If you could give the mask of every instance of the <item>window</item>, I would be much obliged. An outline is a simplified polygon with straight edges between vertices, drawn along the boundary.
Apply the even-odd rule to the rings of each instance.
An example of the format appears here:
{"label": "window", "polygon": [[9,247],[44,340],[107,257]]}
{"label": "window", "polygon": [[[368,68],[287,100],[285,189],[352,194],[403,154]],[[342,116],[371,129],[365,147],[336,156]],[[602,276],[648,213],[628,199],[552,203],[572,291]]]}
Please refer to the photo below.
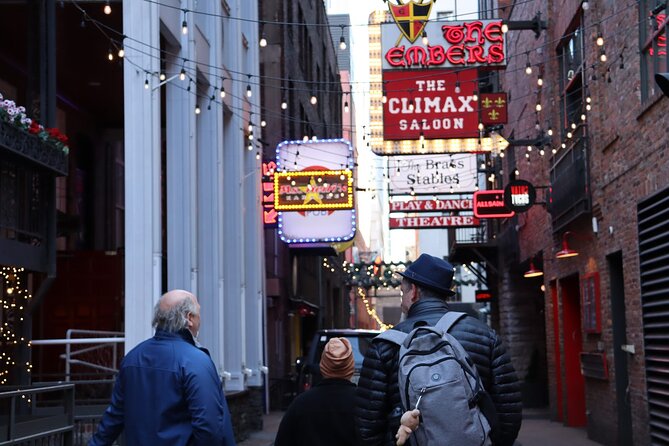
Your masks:
{"label": "window", "polygon": [[656,90],[654,78],[655,73],[667,72],[666,30],[668,25],[667,20],[666,7],[662,9],[657,13],[653,14],[654,10],[657,12],[657,0],[641,0],[639,9],[640,13],[641,77],[641,98],[643,103],[655,96]]}
{"label": "window", "polygon": [[580,124],[581,120],[581,115],[584,111],[583,104],[584,98],[583,83],[583,30],[581,24],[567,35],[558,49],[558,57],[560,65],[560,86],[561,126],[564,138],[568,132],[572,132],[576,136],[572,124]]}
{"label": "window", "polygon": [[552,218],[553,231],[558,231],[568,224],[582,215],[590,212],[591,204],[589,189],[589,173],[587,161],[587,136],[585,123],[581,117],[587,113],[588,106],[583,57],[584,52],[583,31],[582,25],[578,24],[563,37],[557,51],[559,66],[559,88],[561,140],[565,142],[565,148],[558,148],[558,152],[551,160],[550,178],[552,190],[549,208]]}

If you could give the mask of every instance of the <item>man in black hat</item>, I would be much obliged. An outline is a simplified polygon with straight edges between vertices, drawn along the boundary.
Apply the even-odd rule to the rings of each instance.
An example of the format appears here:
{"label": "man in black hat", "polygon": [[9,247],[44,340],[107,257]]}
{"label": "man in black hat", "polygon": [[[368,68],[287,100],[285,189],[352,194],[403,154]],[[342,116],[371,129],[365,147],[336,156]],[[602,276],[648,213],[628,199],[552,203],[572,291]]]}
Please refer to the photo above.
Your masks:
{"label": "man in black hat", "polygon": [[[498,420],[491,434],[493,446],[509,446],[514,443],[521,425],[522,411],[520,384],[504,346],[494,330],[476,318],[465,316],[457,321],[449,331],[462,345],[475,365],[485,388],[491,398],[496,410]],[[398,387],[399,346],[386,340],[377,338],[366,352],[356,394],[356,424],[360,442],[366,446],[395,446],[395,434],[398,430],[403,409]],[[402,273],[403,278],[400,286],[402,298],[401,303],[402,312],[406,319],[393,328],[406,333],[421,325],[434,326],[449,309],[446,299],[455,294],[451,289],[454,269],[446,260],[423,254]]]}

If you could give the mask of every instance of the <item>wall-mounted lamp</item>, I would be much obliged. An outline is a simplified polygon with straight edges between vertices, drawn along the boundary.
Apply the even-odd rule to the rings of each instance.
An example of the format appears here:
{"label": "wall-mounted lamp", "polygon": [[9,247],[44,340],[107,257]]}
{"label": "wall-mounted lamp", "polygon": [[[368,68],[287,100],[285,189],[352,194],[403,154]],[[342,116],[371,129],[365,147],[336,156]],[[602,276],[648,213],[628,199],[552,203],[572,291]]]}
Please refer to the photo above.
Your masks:
{"label": "wall-mounted lamp", "polygon": [[523,275],[523,277],[528,278],[538,277],[543,275],[544,274],[542,270],[535,267],[534,263],[534,259],[531,259],[530,262],[529,268]]}
{"label": "wall-mounted lamp", "polygon": [[571,231],[566,231],[562,237],[562,249],[556,253],[556,259],[562,259],[577,256],[580,254],[569,247],[567,237],[573,234]]}

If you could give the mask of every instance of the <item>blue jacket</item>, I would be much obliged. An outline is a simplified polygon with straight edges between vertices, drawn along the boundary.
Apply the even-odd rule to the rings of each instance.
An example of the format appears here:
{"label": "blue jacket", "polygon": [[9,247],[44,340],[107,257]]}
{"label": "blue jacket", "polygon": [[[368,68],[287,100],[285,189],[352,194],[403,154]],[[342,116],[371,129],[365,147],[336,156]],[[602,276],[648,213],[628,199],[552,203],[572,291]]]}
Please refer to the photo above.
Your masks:
{"label": "blue jacket", "polygon": [[178,446],[189,446],[212,445],[235,446],[230,415],[216,369],[207,351],[196,346],[193,338],[186,329],[177,334],[157,330],[154,337],[143,342],[130,351],[124,358],[113,391],[111,403],[104,414],[97,431],[88,446],[111,445],[124,429],[127,445]]}

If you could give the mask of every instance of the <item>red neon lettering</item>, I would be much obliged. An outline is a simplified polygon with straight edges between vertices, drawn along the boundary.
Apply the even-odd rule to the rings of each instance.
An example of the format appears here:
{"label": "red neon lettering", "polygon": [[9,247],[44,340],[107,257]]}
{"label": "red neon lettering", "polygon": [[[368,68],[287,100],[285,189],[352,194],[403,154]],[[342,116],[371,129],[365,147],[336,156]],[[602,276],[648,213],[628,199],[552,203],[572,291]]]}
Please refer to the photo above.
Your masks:
{"label": "red neon lettering", "polygon": [[487,62],[491,64],[502,63],[504,60],[504,52],[503,43],[497,43],[490,46],[488,50],[488,55]]}
{"label": "red neon lettering", "polygon": [[428,46],[429,56],[428,65],[440,65],[444,63],[446,59],[446,55],[442,46]]}
{"label": "red neon lettering", "polygon": [[484,63],[488,60],[485,58],[484,53],[483,47],[479,46],[464,47],[469,52],[469,56],[466,62],[472,64],[475,63]]}
{"label": "red neon lettering", "polygon": [[463,65],[466,63],[464,59],[464,45],[454,45],[449,48],[446,52],[446,57],[451,64],[456,65]]}
{"label": "red neon lettering", "polygon": [[449,43],[453,44],[461,42],[465,36],[464,31],[462,25],[443,25],[442,28],[443,36]]}
{"label": "red neon lettering", "polygon": [[426,64],[427,60],[427,53],[424,48],[417,46],[413,46],[408,49],[405,54],[405,58],[409,66],[414,65],[422,65]]}
{"label": "red neon lettering", "polygon": [[405,47],[401,46],[402,47],[393,47],[386,53],[385,57],[388,63],[392,66],[398,67],[401,66],[406,66],[406,63],[403,58],[404,51]]}
{"label": "red neon lettering", "polygon": [[494,22],[487,25],[484,30],[484,34],[486,39],[491,42],[503,42],[504,38],[503,37],[503,33],[501,27],[501,22]]}
{"label": "red neon lettering", "polygon": [[484,35],[483,37],[482,30],[483,24],[479,21],[475,21],[473,22],[468,22],[464,24],[467,30],[467,35],[464,42],[476,42],[480,45],[485,43]]}

